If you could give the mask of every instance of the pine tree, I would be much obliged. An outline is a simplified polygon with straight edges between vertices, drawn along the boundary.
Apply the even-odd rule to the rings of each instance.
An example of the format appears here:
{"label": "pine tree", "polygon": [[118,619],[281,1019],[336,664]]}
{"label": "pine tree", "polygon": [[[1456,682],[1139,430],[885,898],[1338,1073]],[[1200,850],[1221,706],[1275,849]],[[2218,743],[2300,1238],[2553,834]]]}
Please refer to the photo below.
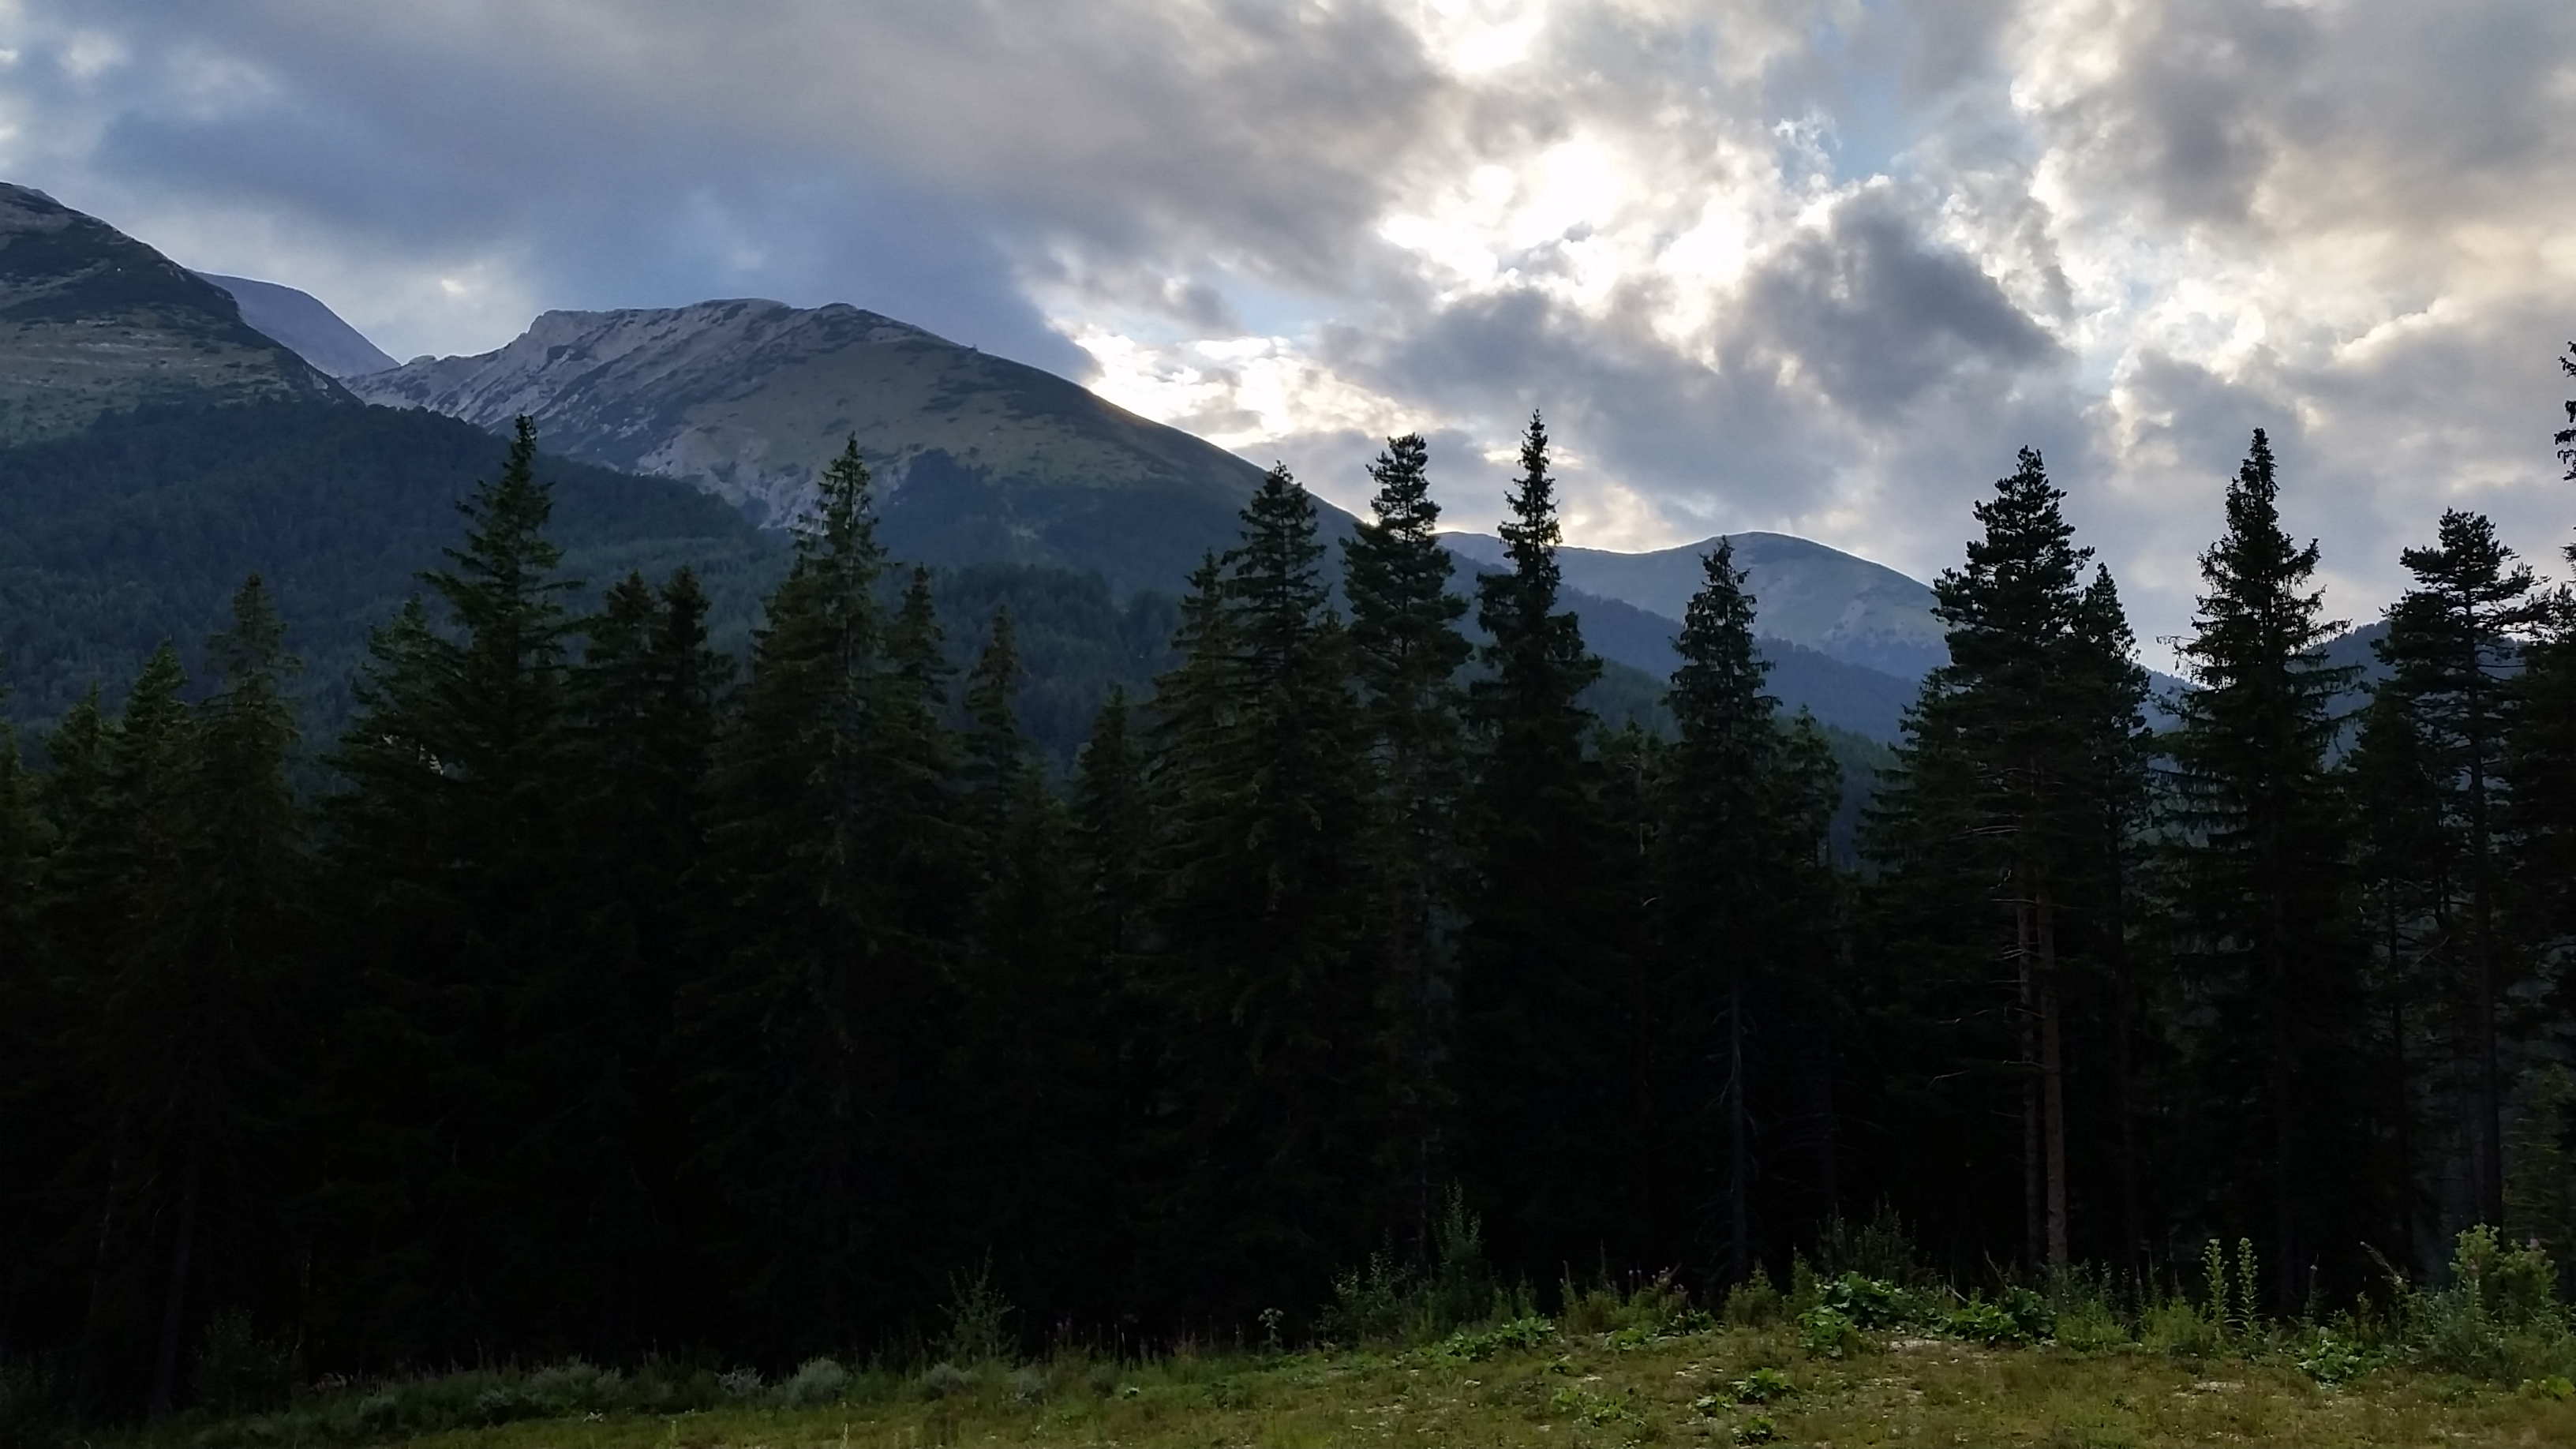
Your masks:
{"label": "pine tree", "polygon": [[1489,638],[1478,653],[1487,674],[1470,685],[1469,713],[1477,748],[1470,831],[1473,880],[1460,947],[1460,1069],[1466,1172],[1472,1196],[1490,1211],[1503,1251],[1530,1262],[1592,1259],[1606,1246],[1624,1252],[1633,1229],[1604,1198],[1609,1185],[1622,1181],[1628,1103],[1616,1088],[1618,1008],[1628,964],[1610,959],[1617,921],[1604,870],[1611,854],[1597,803],[1598,777],[1584,746],[1597,722],[1580,701],[1602,666],[1584,647],[1576,615],[1560,610],[1559,521],[1544,424],[1534,415],[1521,450],[1522,475],[1507,499],[1512,517],[1501,527],[1511,567],[1478,580],[1478,624]]}
{"label": "pine tree", "polygon": [[[2563,586],[2549,590],[2536,607],[2533,635],[2523,652],[2521,673],[2512,681],[2513,723],[2507,738],[2508,822],[2517,846],[2510,881],[2526,937],[2552,947],[2576,937],[2576,594]],[[2570,428],[2555,434],[2568,481],[2576,481],[2576,400],[2567,404]],[[2563,370],[2576,377],[2576,344],[2560,361]],[[2562,556],[2576,566],[2576,543],[2563,547]]]}
{"label": "pine tree", "polygon": [[2511,969],[2497,917],[2503,875],[2500,775],[2514,695],[2505,678],[2515,666],[2524,634],[2538,621],[2532,572],[2496,536],[2492,523],[2482,515],[2449,509],[2440,522],[2437,545],[2405,550],[2400,559],[2418,581],[2388,612],[2389,632],[2373,646],[2395,674],[2387,686],[2406,702],[2445,782],[2445,815],[2456,837],[2468,946],[2456,1003],[2457,1043],[2464,1069],[2460,1105],[2474,1211],[2483,1223],[2503,1221],[2502,1070],[2498,1031],[2499,998]]}
{"label": "pine tree", "polygon": [[800,529],[790,573],[769,598],[739,716],[719,746],[705,887],[714,902],[703,946],[722,962],[685,1000],[705,1070],[700,1111],[709,1168],[729,1193],[735,1218],[721,1250],[757,1332],[783,1354],[847,1343],[872,1319],[929,1291],[936,1269],[909,1256],[938,1232],[926,1181],[948,1003],[943,945],[916,930],[931,908],[919,899],[924,858],[947,830],[935,814],[943,784],[929,765],[947,749],[924,696],[936,639],[923,639],[918,617],[888,620],[877,596],[887,565],[875,532],[868,472],[852,441],[824,474],[817,514]]}
{"label": "pine tree", "polygon": [[1754,603],[1726,539],[1703,558],[1704,582],[1687,607],[1676,646],[1682,660],[1667,696],[1678,733],[1668,766],[1660,891],[1667,979],[1656,1003],[1675,1043],[1680,1078],[1661,1091],[1663,1116],[1701,1126],[1663,1149],[1670,1159],[1725,1164],[1716,1193],[1690,1192],[1688,1201],[1714,1195],[1726,1205],[1721,1232],[1728,1281],[1743,1281],[1755,1259],[1751,1212],[1753,1152],[1745,1014],[1781,962],[1771,955],[1789,929],[1783,868],[1793,847],[1775,807],[1782,738],[1773,718],[1779,701],[1763,692],[1769,667],[1754,648]]}
{"label": "pine tree", "polygon": [[1328,604],[1313,500],[1284,468],[1273,468],[1244,508],[1242,542],[1225,556],[1209,619],[1204,594],[1183,622],[1185,659],[1172,690],[1160,777],[1174,791],[1161,846],[1168,877],[1156,987],[1180,1033],[1168,1042],[1172,1087],[1189,1106],[1194,1162],[1175,1186],[1178,1216],[1195,1227],[1197,1261],[1180,1270],[1205,1293],[1257,1308],[1320,1293],[1332,1269],[1364,1250],[1374,1235],[1366,1171],[1388,1107],[1369,1087],[1368,1057],[1383,1046],[1375,994],[1354,957],[1354,861],[1362,825],[1359,722],[1349,688],[1348,636]]}
{"label": "pine tree", "polygon": [[[2015,1024],[2021,1101],[2024,1245],[2030,1263],[2061,1269],[2071,1261],[2066,993],[2077,957],[2102,957],[2123,927],[2104,915],[2107,874],[2117,852],[2112,801],[2125,793],[2142,676],[2126,655],[2128,633],[2106,573],[2084,582],[2091,551],[2077,547],[2038,453],[2023,449],[2018,470],[1975,510],[1985,536],[1968,544],[1966,567],[1945,571],[1935,586],[1937,616],[1948,626],[1949,664],[1932,672],[1906,722],[1897,778],[1885,793],[1873,826],[1872,850],[1890,870],[1891,907],[1908,934],[1907,949],[1950,957],[1940,972],[1900,987],[1928,1010],[1995,1018],[1978,1005],[1985,960],[1996,954],[2015,963]],[[1959,1049],[1992,1062],[2000,1041],[1952,1034]],[[1969,944],[2008,923],[2010,933],[1990,951]],[[1957,994],[1943,1001],[1941,979]]]}
{"label": "pine tree", "polygon": [[370,944],[344,962],[349,1010],[332,1070],[348,1158],[317,1207],[370,1263],[350,1280],[372,1301],[360,1312],[391,1352],[455,1352],[500,1330],[570,1333],[548,1279],[560,1250],[544,1216],[509,1212],[505,1205],[552,1198],[549,1124],[566,1108],[544,1049],[510,1029],[578,942],[564,887],[572,866],[566,802],[576,793],[565,599],[577,582],[559,575],[560,551],[547,537],[552,492],[536,475],[534,428],[522,417],[500,473],[459,503],[466,538],[422,578],[443,606],[443,622],[414,599],[372,640],[370,668],[358,687],[359,713],[331,762],[348,787],[328,804],[339,874],[339,941]]}
{"label": "pine tree", "polygon": [[705,819],[719,705],[733,662],[707,643],[707,594],[685,567],[657,590],[635,573],[608,588],[597,612],[579,621],[584,651],[567,682],[572,724],[567,876],[561,897],[579,918],[577,941],[531,982],[520,1030],[538,1044],[530,1062],[549,1082],[539,1095],[560,1109],[539,1127],[550,1184],[542,1209],[561,1218],[555,1280],[588,1309],[573,1327],[593,1353],[612,1359],[708,1291],[690,1244],[682,1173],[694,1143],[685,1129],[687,1057],[675,1051],[679,992],[698,957],[685,943],[697,918],[692,875],[705,855]]}
{"label": "pine tree", "polygon": [[2358,671],[2327,665],[2321,647],[2346,626],[2323,618],[2313,580],[2319,549],[2295,544],[2280,525],[2274,457],[2261,430],[2226,498],[2227,534],[2201,556],[2204,583],[2194,637],[2180,646],[2201,687],[2181,700],[2182,727],[2174,740],[2179,910],[2190,944],[2185,973],[2194,1004],[2210,1023],[2195,1042],[2190,1066],[2200,1091],[2191,1138],[2207,1150],[2213,1193],[2236,1222],[2269,1224],[2273,1307],[2292,1312],[2310,1288],[2299,1268],[2330,1258],[2354,1270],[2349,1246],[2381,1235],[2373,1216],[2367,1104],[2355,1101],[2350,1063],[2370,1034],[2346,868],[2349,827],[2326,757],[2339,723],[2331,706]]}
{"label": "pine tree", "polygon": [[46,1215],[38,1197],[60,1154],[55,1141],[60,1084],[43,1071],[48,1039],[55,1031],[38,926],[47,831],[36,802],[36,786],[26,768],[6,686],[5,659],[0,659],[0,1060],[16,1065],[0,1078],[0,1306],[3,1315],[35,1290]]}
{"label": "pine tree", "polygon": [[1440,509],[1429,493],[1426,444],[1417,434],[1391,439],[1369,472],[1378,485],[1369,520],[1343,543],[1353,669],[1359,688],[1370,772],[1362,949],[1377,980],[1381,1015],[1392,1026],[1380,1070],[1399,1117],[1383,1144],[1382,1179],[1408,1203],[1416,1252],[1429,1252],[1435,1185],[1445,1174],[1448,1102],[1435,1065],[1444,1048],[1443,1004],[1455,988],[1451,955],[1459,871],[1454,844],[1465,782],[1461,693],[1455,680],[1471,649],[1457,625],[1468,606],[1448,587],[1455,563],[1436,535]]}
{"label": "pine tree", "polygon": [[2420,1143],[2417,1095],[2423,1065],[2436,1050],[2427,1014],[2446,995],[2434,979],[2443,946],[2453,939],[2453,839],[2444,824],[2444,783],[2400,691],[2384,683],[2374,691],[2337,773],[2357,828],[2356,873],[2360,890],[2359,920],[2370,943],[2369,999],[2376,1029],[2368,1048],[2366,1079],[2382,1084],[2368,1114],[2386,1133],[2377,1145],[2385,1160],[2372,1195],[2393,1205],[2398,1242],[2416,1242],[2420,1194],[2416,1180]]}

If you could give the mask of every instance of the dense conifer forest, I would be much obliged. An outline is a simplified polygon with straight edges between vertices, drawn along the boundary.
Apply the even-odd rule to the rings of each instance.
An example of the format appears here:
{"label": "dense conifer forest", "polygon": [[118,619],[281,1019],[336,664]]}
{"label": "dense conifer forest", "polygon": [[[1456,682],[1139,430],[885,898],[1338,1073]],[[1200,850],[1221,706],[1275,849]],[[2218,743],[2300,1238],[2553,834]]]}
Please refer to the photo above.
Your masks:
{"label": "dense conifer forest", "polygon": [[[255,576],[189,675],[177,640],[149,656],[111,711],[94,690],[35,740],[0,740],[0,1358],[109,1417],[181,1406],[208,1343],[277,1354],[306,1375],[582,1356],[609,1365],[660,1355],[769,1366],[918,1345],[964,1293],[1025,1343],[1334,1334],[1377,1285],[1429,1285],[1471,1232],[1482,1295],[1656,1273],[1709,1302],[1874,1215],[1911,1222],[1934,1266],[1966,1279],[2155,1281],[2245,1238],[2249,1315],[2348,1301],[2387,1267],[2435,1271],[2473,1223],[2576,1257],[2567,964],[2576,941],[2576,608],[2469,511],[2430,519],[2368,688],[2326,660],[2317,553],[2283,528],[2284,477],[2258,431],[2212,528],[2178,724],[2159,733],[2115,582],[2075,535],[2035,451],[1978,503],[1964,559],[1936,584],[1951,660],[1927,678],[1885,770],[1851,781],[1852,750],[1768,696],[1745,582],[1723,546],[1707,558],[1654,731],[1595,712],[1601,667],[1561,595],[1549,436],[1533,417],[1509,497],[1507,571],[1454,577],[1422,439],[1392,439],[1374,467],[1373,517],[1331,557],[1306,490],[1276,468],[1160,617],[972,571],[937,578],[887,554],[856,445],[835,464],[740,652],[712,642],[710,588],[687,567],[575,584],[528,426],[465,506],[462,532],[377,625],[337,738],[299,739],[293,639]],[[1027,640],[1078,604],[1165,660],[1149,686],[1112,692],[1067,765],[1048,762],[1066,700],[1025,694]]]}

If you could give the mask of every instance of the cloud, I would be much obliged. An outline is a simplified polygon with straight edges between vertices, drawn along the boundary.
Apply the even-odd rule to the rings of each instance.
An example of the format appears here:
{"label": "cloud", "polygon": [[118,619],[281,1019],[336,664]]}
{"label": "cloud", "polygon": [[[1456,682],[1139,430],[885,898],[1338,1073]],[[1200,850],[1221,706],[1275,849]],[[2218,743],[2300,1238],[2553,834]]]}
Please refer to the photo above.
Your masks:
{"label": "cloud", "polygon": [[209,9],[137,0],[26,0],[1,14],[0,170],[137,232],[194,265],[307,285],[397,352],[495,347],[543,306],[665,305],[721,294],[854,302],[1062,371],[1359,505],[1378,437],[1427,431],[1453,523],[1488,524],[1529,409],[1543,406],[1562,448],[1571,534],[1586,543],[1649,547],[1745,526],[1796,530],[1927,575],[1955,559],[1968,511],[2024,442],[2041,445],[2149,639],[2184,629],[2221,486],[2257,425],[2281,448],[2289,520],[2324,539],[2337,608],[2364,618],[2405,582],[2394,556],[2452,502],[2490,509],[2528,554],[2547,555],[2576,513],[2546,446],[2563,388],[2551,362],[2576,316],[2576,9],[2552,0],[1428,0],[760,1],[717,8],[678,0],[426,0],[400,7],[260,0]]}

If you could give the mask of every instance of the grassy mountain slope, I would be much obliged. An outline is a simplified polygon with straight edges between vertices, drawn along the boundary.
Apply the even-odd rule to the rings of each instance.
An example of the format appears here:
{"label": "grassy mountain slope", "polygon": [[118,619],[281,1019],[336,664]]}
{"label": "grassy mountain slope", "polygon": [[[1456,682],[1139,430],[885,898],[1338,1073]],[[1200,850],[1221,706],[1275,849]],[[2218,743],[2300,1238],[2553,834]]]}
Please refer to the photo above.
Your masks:
{"label": "grassy mountain slope", "polygon": [[248,327],[230,295],[114,229],[29,188],[0,184],[0,444],[71,435],[105,414],[182,401],[195,404],[263,399],[317,399],[342,395],[336,385],[278,342]]}

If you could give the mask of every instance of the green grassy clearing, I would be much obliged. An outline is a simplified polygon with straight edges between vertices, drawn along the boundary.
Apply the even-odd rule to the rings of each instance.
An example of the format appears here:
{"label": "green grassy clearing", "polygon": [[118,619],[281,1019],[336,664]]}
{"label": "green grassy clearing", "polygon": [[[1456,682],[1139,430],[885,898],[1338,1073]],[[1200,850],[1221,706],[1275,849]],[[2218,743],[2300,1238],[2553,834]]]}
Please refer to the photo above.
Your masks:
{"label": "green grassy clearing", "polygon": [[1585,1446],[1681,1444],[2555,1444],[2576,1442],[2576,1393],[2559,1380],[2508,1386],[2391,1364],[2339,1386],[2321,1384],[2296,1364],[2301,1345],[2285,1339],[2209,1356],[2178,1356],[2132,1342],[2083,1351],[2056,1344],[1998,1348],[1920,1335],[1867,1336],[1839,1358],[1812,1352],[1795,1326],[1652,1334],[1546,1331],[1529,1347],[1483,1344],[1467,1333],[1435,1346],[1396,1352],[1178,1353],[1146,1363],[1110,1363],[1072,1352],[1028,1365],[816,1373],[757,1388],[740,1375],[652,1370],[627,1378],[578,1368],[466,1375],[317,1394],[278,1414],[222,1421],[184,1419],[127,1442],[140,1445],[709,1446],[1008,1444],[1119,1445],[1499,1444]]}

